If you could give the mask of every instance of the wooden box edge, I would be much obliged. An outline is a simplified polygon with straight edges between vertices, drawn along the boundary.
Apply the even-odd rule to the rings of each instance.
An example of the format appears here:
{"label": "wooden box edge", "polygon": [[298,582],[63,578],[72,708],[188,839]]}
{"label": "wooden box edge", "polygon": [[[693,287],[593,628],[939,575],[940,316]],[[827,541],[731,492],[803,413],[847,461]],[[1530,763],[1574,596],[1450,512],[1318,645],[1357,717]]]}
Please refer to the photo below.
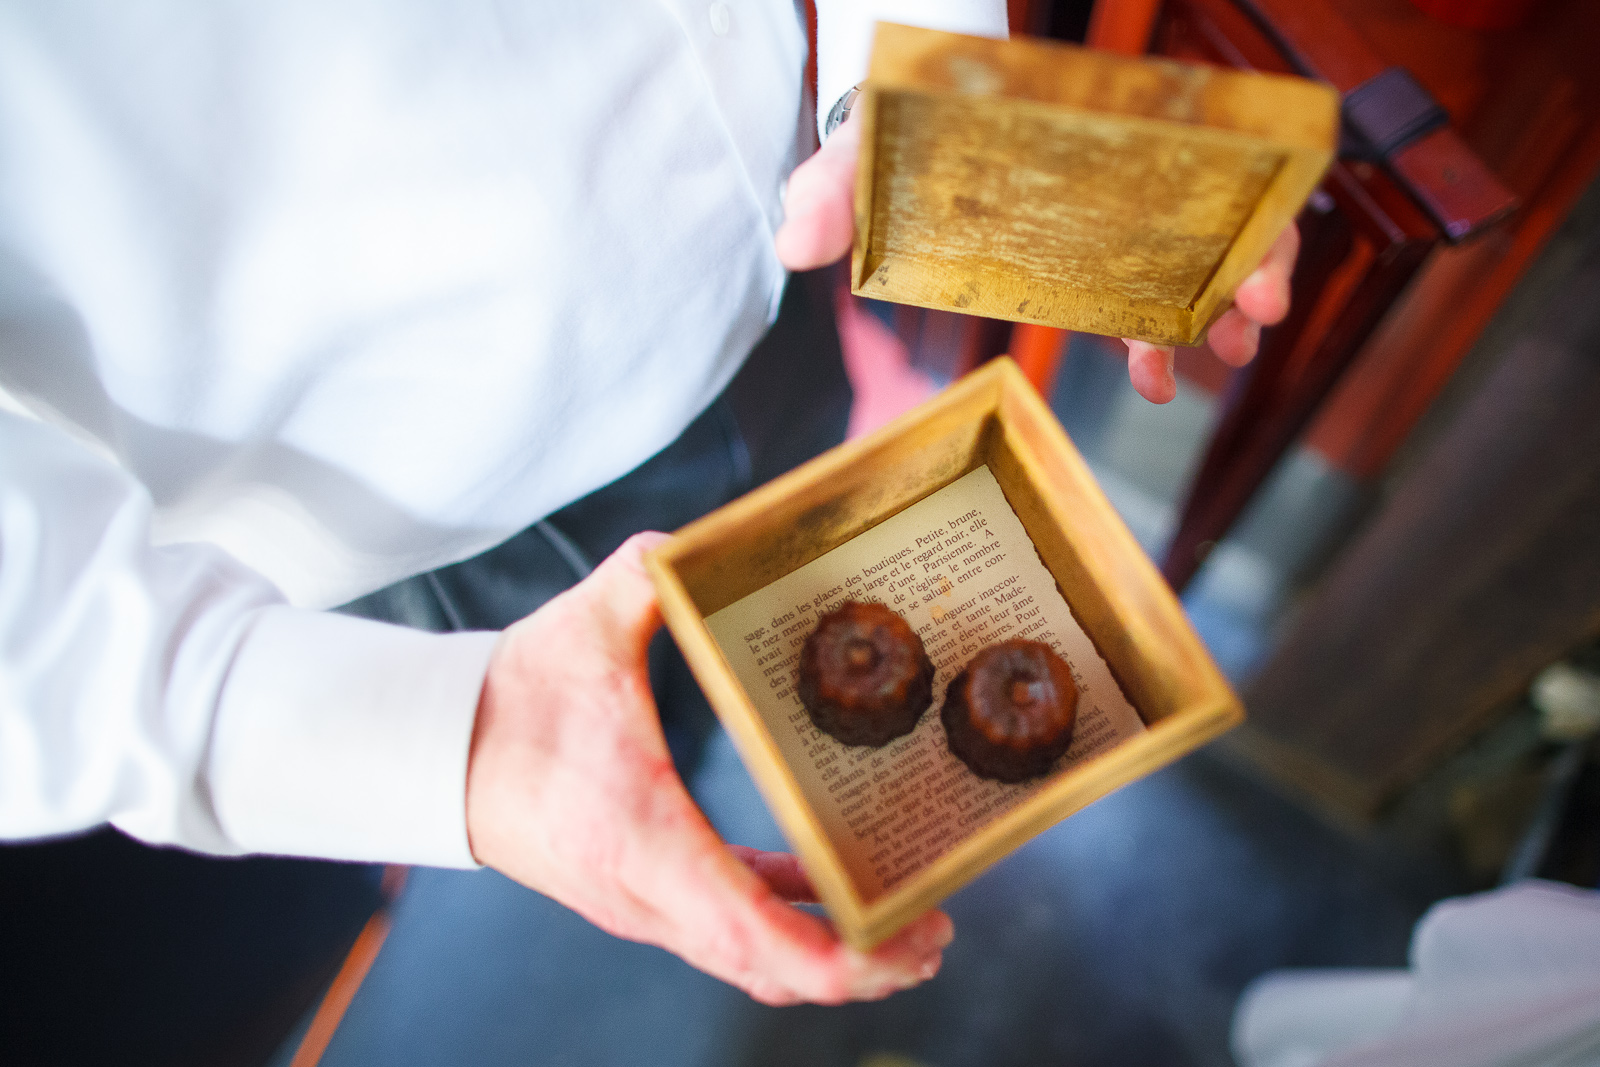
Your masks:
{"label": "wooden box edge", "polygon": [[[855,109],[862,127],[855,202],[856,239],[851,249],[850,290],[855,295],[928,308],[1172,345],[1202,345],[1210,326],[1229,306],[1236,286],[1261,262],[1279,233],[1294,219],[1333,159],[1339,127],[1339,97],[1331,86],[1293,76],[1207,67],[1154,57],[1129,57],[1086,49],[1064,42],[1021,38],[1004,41],[879,22],[868,76]],[[928,85],[914,58],[928,45],[957,41],[1002,63],[1019,54],[1070,55],[1110,72],[1147,66],[1204,70],[1207,91],[1217,96],[1273,93],[1289,99],[1290,106],[1259,109],[1266,125],[1228,124],[1212,113],[1204,125],[1133,112],[1106,112],[1051,100],[1043,92],[993,97],[1171,126],[1191,132],[1209,130],[1268,143],[1284,153],[1284,162],[1189,305],[1141,303],[1117,292],[1052,290],[1050,301],[1033,299],[1027,280],[1000,274],[975,294],[937,295],[938,266],[898,259],[895,284],[869,285],[882,263],[870,261],[879,96],[886,91],[963,95],[959,87]],[[1029,307],[1051,307],[1049,314],[1029,314]],[[1140,328],[1126,330],[1130,317]]]}
{"label": "wooden box edge", "polygon": [[[764,722],[731,670],[673,565],[682,554],[734,532],[719,510],[689,524],[646,554],[645,565],[656,588],[664,620],[789,843],[800,857],[841,936],[854,947],[868,950],[1029,839],[1100,797],[1178,758],[1243,720],[1243,707],[1182,615],[1181,607],[1110,504],[1057,421],[1014,363],[1004,356],[986,365],[919,407],[858,441],[848,442],[741,498],[759,504],[872,454],[873,446],[991,391],[988,409],[1004,430],[1010,420],[1026,416],[1070,468],[1078,468],[1074,492],[1086,494],[1096,521],[1120,532],[1117,551],[1136,556],[1157,603],[1176,615],[1178,629],[1193,645],[1181,658],[1200,671],[1195,680],[1206,696],[1201,704],[1149,726],[1146,732],[1064,773],[1037,796],[969,836],[903,885],[870,902],[864,901],[794,778]],[[1059,523],[1067,512],[1047,492]]]}

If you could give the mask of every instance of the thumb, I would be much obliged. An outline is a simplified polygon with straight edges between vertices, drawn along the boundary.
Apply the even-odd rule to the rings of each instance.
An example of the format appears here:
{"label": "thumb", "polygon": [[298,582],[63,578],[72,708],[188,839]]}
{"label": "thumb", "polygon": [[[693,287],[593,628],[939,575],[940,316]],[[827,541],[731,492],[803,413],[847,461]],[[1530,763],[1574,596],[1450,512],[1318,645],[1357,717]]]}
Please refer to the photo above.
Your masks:
{"label": "thumb", "polygon": [[582,613],[577,617],[591,619],[593,624],[604,632],[600,635],[625,648],[637,649],[640,655],[662,622],[655,589],[643,562],[645,553],[667,540],[668,535],[657,532],[644,532],[633,535],[597,566],[593,572],[569,592],[572,596],[588,601],[585,605],[592,614]]}
{"label": "thumb", "polygon": [[860,123],[852,118],[836,129],[820,149],[791,173],[785,198],[785,221],[774,236],[774,246],[780,260],[789,270],[809,270],[835,262],[848,252],[854,235],[854,193],[860,141]]}

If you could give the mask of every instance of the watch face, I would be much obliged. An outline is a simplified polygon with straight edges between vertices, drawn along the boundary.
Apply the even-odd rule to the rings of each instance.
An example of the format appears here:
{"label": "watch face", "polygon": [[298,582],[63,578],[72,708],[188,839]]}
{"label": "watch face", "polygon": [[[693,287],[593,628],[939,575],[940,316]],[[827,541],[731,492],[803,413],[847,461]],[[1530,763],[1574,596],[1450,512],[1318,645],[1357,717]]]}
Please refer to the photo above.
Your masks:
{"label": "watch face", "polygon": [[829,136],[848,116],[854,103],[860,92],[859,87],[852,87],[843,94],[833,106],[828,115],[824,127],[824,137]]}

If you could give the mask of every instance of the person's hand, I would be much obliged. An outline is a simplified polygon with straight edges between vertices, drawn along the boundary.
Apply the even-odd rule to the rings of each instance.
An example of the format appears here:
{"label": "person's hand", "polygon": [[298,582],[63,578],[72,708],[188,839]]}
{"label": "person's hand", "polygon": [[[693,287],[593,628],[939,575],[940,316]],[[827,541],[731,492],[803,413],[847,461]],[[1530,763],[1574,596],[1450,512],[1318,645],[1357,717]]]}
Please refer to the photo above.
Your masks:
{"label": "person's hand", "polygon": [[[1288,313],[1290,301],[1290,277],[1299,251],[1298,228],[1292,221],[1274,242],[1263,261],[1235,290],[1233,306],[1213,323],[1207,335],[1207,345],[1226,364],[1239,368],[1250,362],[1258,351],[1262,327],[1279,323]],[[1154,403],[1167,403],[1176,396],[1173,348],[1127,339],[1129,376],[1137,392]]]}
{"label": "person's hand", "polygon": [[692,801],[672,765],[647,677],[647,645],[661,622],[653,588],[642,566],[642,554],[665,535],[641,534],[629,540],[584,581],[505,631],[491,658],[472,741],[466,780],[469,843],[476,859],[569,907],[611,934],[660,946],[769,1004],[877,999],[933,976],[954,930],[946,914],[932,910],[869,954],[845,946],[825,922],[787,902],[816,899],[794,857],[724,844]]}
{"label": "person's hand", "polygon": [[[820,149],[791,173],[785,199],[785,221],[775,235],[775,249],[780,260],[789,270],[807,270],[831,264],[848,253],[853,237],[853,204],[860,135],[859,124],[851,116],[832,134]],[[1278,237],[1261,264],[1235,291],[1234,305],[1213,324],[1207,337],[1211,348],[1229,366],[1240,367],[1256,355],[1262,327],[1281,322],[1289,307],[1289,277],[1298,254],[1299,234],[1293,223]],[[1137,392],[1154,403],[1167,403],[1176,395],[1173,348],[1127,339],[1130,379]]]}
{"label": "person's hand", "polygon": [[779,260],[791,271],[812,270],[836,262],[849,252],[854,236],[854,198],[860,143],[860,124],[853,115],[836,128],[818,150],[791,173],[784,196],[785,219],[773,238]]}

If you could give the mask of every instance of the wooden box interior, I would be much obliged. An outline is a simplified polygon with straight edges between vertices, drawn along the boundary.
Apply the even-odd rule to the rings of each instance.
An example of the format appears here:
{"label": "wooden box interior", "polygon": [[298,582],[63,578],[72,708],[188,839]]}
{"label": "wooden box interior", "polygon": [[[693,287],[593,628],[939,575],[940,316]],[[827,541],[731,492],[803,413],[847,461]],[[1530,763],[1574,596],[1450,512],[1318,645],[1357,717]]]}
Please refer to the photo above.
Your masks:
{"label": "wooden box interior", "polygon": [[1236,72],[1166,60],[1126,58],[1052,42],[996,41],[880,23],[868,81],[856,106],[863,129],[852,289],[873,298],[1170,344],[1196,344],[1310,193],[1331,159],[1338,127],[1338,98],[1331,88],[1301,79]]}
{"label": "wooden box interior", "polygon": [[[875,944],[1041,830],[1106,793],[1178,757],[1243,719],[1242,710],[1160,576],[1111,507],[1052,415],[1010,360],[998,360],[866,439],[847,443],[681,530],[648,557],[667,624],[841,932],[857,946]],[[1064,770],[1024,804],[974,831],[908,881],[876,899],[866,899],[849,878],[768,731],[704,624],[704,618],[833,549],[984,463],[989,467],[1076,616],[1148,727],[1146,732],[1083,764]]]}

